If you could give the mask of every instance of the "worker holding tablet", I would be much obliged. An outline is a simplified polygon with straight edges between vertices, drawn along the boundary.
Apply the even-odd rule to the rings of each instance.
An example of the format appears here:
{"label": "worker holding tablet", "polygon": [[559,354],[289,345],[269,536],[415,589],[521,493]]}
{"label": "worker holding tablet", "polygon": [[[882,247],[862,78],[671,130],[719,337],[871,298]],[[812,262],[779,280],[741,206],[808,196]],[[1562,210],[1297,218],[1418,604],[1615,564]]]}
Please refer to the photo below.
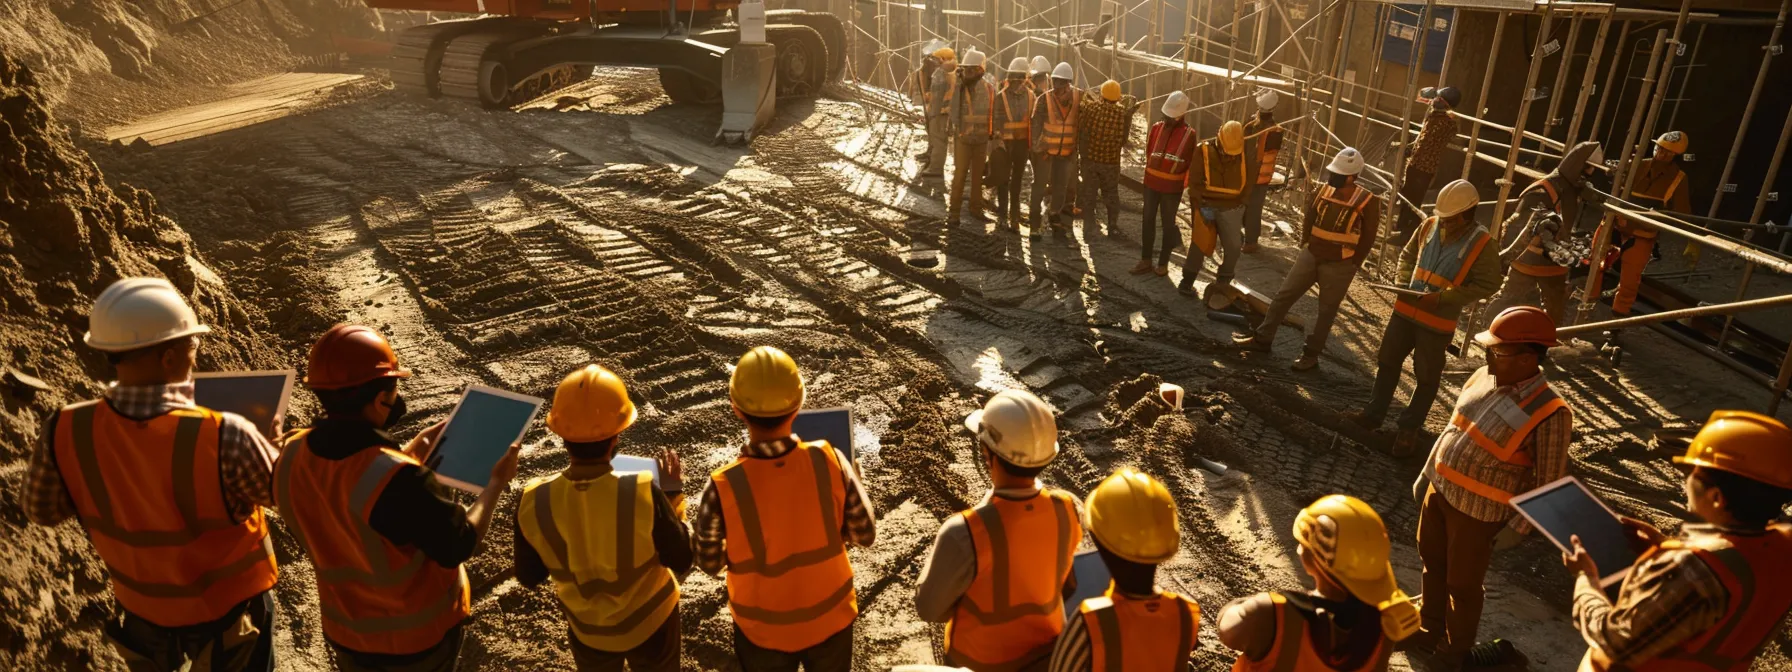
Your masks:
{"label": "worker holding tablet", "polygon": [[1624,522],[1646,550],[1624,580],[1615,604],[1598,588],[1599,571],[1577,536],[1572,554],[1564,554],[1564,564],[1577,573],[1573,610],[1574,622],[1589,647],[1579,669],[1588,672],[1623,669],[1634,671],[1746,671],[1792,607],[1792,578],[1785,572],[1787,556],[1792,555],[1792,526],[1785,518],[1785,507],[1792,502],[1792,429],[1770,417],[1746,411],[1716,411],[1675,463],[1686,471],[1686,508],[1703,522],[1685,524],[1678,536],[1669,538],[1647,524],[1627,518]]}
{"label": "worker holding tablet", "polygon": [[492,469],[490,482],[471,509],[463,509],[422,463],[428,459],[443,425],[432,426],[403,446],[387,432],[406,414],[397,381],[410,377],[383,336],[365,326],[337,325],[324,334],[310,350],[305,383],[317,396],[324,414],[311,427],[284,437],[275,471],[275,498],[282,520],[304,548],[316,571],[323,629],[342,670],[453,670],[463,642],[463,622],[470,614],[469,583],[462,564],[470,559],[487,529],[498,499],[518,469],[516,445]]}

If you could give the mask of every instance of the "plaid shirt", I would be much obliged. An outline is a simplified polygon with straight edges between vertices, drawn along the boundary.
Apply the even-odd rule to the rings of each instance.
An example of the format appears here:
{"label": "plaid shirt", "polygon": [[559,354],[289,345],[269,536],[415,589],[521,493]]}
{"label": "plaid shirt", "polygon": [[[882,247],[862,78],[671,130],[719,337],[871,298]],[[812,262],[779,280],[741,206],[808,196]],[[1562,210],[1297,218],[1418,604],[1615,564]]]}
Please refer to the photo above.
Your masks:
{"label": "plaid shirt", "polygon": [[[725,543],[726,534],[721,499],[712,479],[705,487],[700,498],[695,520],[694,542],[697,568],[712,576],[718,575],[726,566]],[[856,471],[851,464],[842,460],[841,464],[847,482],[842,530],[844,539],[850,544],[862,547],[870,547],[876,539],[875,518]],[[750,459],[776,459],[792,451],[802,439],[793,435],[783,439],[761,443],[749,443],[743,448],[742,455]]]}
{"label": "plaid shirt", "polygon": [[1078,145],[1084,160],[1097,163],[1116,164],[1120,163],[1120,154],[1130,135],[1130,124],[1137,101],[1131,96],[1124,96],[1117,102],[1106,101],[1097,93],[1084,93],[1078,116]]}
{"label": "plaid shirt", "polygon": [[1430,174],[1436,174],[1442,153],[1456,134],[1457,124],[1452,115],[1447,112],[1433,111],[1425,120],[1408,161],[1408,167]]}
{"label": "plaid shirt", "polygon": [[[1479,483],[1507,493],[1518,494],[1562,477],[1567,471],[1573,417],[1566,407],[1549,414],[1522,442],[1520,451],[1530,457],[1532,466],[1522,466],[1504,462],[1470,438],[1468,434],[1452,422],[1438,438],[1426,463],[1424,473],[1429,482],[1451,506],[1477,520],[1492,522],[1511,521],[1511,527],[1521,533],[1529,533],[1530,525],[1505,502],[1488,498],[1439,475],[1437,465],[1442,463]],[[1548,384],[1542,373],[1513,386],[1501,387],[1483,366],[1465,384],[1454,410],[1480,427],[1509,426],[1501,409],[1511,410]]]}
{"label": "plaid shirt", "polygon": [[[1624,580],[1616,603],[1611,603],[1600,589],[1582,574],[1576,579],[1572,616],[1577,628],[1589,646],[1603,651],[1617,668],[1632,669],[1709,630],[1726,613],[1728,593],[1718,578],[1693,551],[1681,549],[1657,551],[1640,561]],[[1717,528],[1707,525],[1686,525],[1683,536],[1717,534]]]}
{"label": "plaid shirt", "polygon": [[[273,508],[272,475],[275,452],[267,440],[253,424],[236,414],[224,413],[220,433],[219,456],[219,475],[227,509],[237,523],[247,519],[258,506]],[[45,422],[29,465],[21,501],[27,518],[38,525],[52,526],[77,515],[76,507],[55,461],[54,428],[59,412],[50,415]],[[164,385],[130,386],[111,385],[105,392],[105,400],[118,414],[141,420],[153,418],[177,409],[196,407],[193,401],[194,383],[189,381]]]}

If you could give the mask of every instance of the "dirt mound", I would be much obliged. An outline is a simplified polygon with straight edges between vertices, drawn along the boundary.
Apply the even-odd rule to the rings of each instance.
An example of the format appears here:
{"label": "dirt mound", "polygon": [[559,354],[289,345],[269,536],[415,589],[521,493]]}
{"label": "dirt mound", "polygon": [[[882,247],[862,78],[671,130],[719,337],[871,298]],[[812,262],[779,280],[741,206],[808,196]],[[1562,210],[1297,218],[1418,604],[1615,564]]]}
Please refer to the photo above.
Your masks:
{"label": "dirt mound", "polygon": [[52,529],[27,525],[18,499],[25,466],[43,416],[66,403],[96,395],[109,372],[102,356],[80,345],[91,297],[120,276],[165,276],[181,290],[213,331],[200,351],[200,365],[206,369],[286,367],[282,354],[262,342],[257,332],[264,319],[257,307],[239,300],[224,280],[196,253],[188,236],[158,211],[154,198],[139,189],[111,189],[93,162],[72,144],[69,132],[54,120],[33,72],[15,59],[0,54],[0,351],[5,358],[0,365],[42,379],[49,389],[39,390],[17,385],[0,388],[0,472],[7,480],[0,492],[0,544],[12,550],[0,558],[0,669],[87,669],[95,666],[94,657],[112,655],[100,641],[99,625],[112,609],[101,567],[80,527],[70,522]]}

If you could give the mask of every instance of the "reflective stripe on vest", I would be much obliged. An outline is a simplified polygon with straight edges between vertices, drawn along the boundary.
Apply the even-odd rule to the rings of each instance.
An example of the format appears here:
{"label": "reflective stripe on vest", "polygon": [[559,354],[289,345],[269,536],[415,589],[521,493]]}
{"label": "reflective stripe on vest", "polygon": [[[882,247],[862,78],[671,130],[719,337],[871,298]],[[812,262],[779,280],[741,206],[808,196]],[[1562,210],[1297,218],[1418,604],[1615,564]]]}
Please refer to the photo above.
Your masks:
{"label": "reflective stripe on vest", "polygon": [[1233,672],[1368,672],[1376,667],[1389,643],[1386,637],[1381,635],[1379,629],[1375,630],[1379,639],[1376,649],[1359,666],[1343,669],[1330,666],[1315,649],[1309,635],[1306,619],[1297,608],[1290,606],[1287,597],[1271,591],[1270,596],[1277,616],[1278,626],[1269,654],[1263,660],[1251,661],[1246,653],[1240,652],[1232,668]]}
{"label": "reflective stripe on vest", "polygon": [[1228,187],[1216,178],[1224,177],[1223,157],[1226,156],[1223,151],[1216,153],[1212,151],[1214,147],[1212,141],[1200,145],[1203,161],[1203,166],[1205,178],[1204,195],[1225,198],[1235,197],[1241,194],[1247,185],[1246,163],[1242,154],[1237,159],[1237,178],[1235,187]]}
{"label": "reflective stripe on vest", "polygon": [[[1661,181],[1655,176],[1639,171],[1630,193],[1631,198],[1656,209],[1669,209],[1672,198],[1683,182],[1686,173],[1669,163],[1669,167],[1673,172],[1673,177],[1665,188],[1656,193],[1647,188]],[[1622,232],[1636,237],[1654,239],[1660,234],[1654,227],[1646,224],[1634,223],[1628,217],[1618,219],[1618,229]]]}
{"label": "reflective stripe on vest", "polygon": [[339,460],[326,459],[311,451],[309,429],[290,438],[276,463],[274,492],[280,515],[311,559],[316,572],[324,633],[333,643],[358,652],[400,655],[419,652],[438,644],[445,633],[470,615],[470,588],[463,567],[445,568],[429,560],[415,547],[399,547],[373,529],[368,520],[382,491],[403,466],[419,464],[408,455],[388,448],[365,449]]}
{"label": "reflective stripe on vest", "polygon": [[1283,133],[1282,128],[1278,125],[1273,125],[1268,128],[1259,130],[1246,127],[1246,135],[1261,134],[1258,141],[1260,165],[1256,185],[1267,185],[1272,183],[1280,148],[1273,150],[1268,149],[1271,139],[1280,138]]}
{"label": "reflective stripe on vest", "polygon": [[1035,111],[1035,102],[1030,93],[1023,89],[1016,91],[1026,102],[1026,112],[1023,118],[1018,118],[1014,115],[1010,101],[1012,97],[1006,88],[1001,95],[1005,121],[1001,133],[1001,138],[1005,140],[1030,140],[1032,121]]}
{"label": "reflective stripe on vest", "polygon": [[166,628],[193,625],[219,619],[237,605],[273,587],[278,575],[263,513],[258,507],[241,523],[233,521],[224,498],[219,466],[222,415],[205,408],[183,408],[141,421],[122,416],[101,400],[64,407],[56,421],[53,448],[59,473],[92,544],[106,565],[116,599],[131,612]]}
{"label": "reflective stripe on vest", "polygon": [[[1165,126],[1164,122],[1158,122],[1151,128],[1151,136],[1145,171],[1149,176],[1185,184],[1189,170],[1188,159],[1183,158],[1188,154],[1188,144],[1194,137],[1193,129],[1185,124],[1179,125],[1168,133],[1161,132]],[[1174,151],[1167,151],[1173,136],[1176,142]]]}
{"label": "reflective stripe on vest", "polygon": [[1653,660],[1635,667],[1633,672],[1746,672],[1792,606],[1792,581],[1785,572],[1785,559],[1792,550],[1792,526],[1783,523],[1770,526],[1762,535],[1704,534],[1664,541],[1660,549],[1683,548],[1693,551],[1722,583],[1728,596],[1725,612],[1708,630],[1685,641]]}
{"label": "reflective stripe on vest", "polygon": [[1076,148],[1076,127],[1082,92],[1072,90],[1067,112],[1061,107],[1052,91],[1048,91],[1040,95],[1046,99],[1047,117],[1043,125],[1046,154],[1053,156],[1071,156]]}
{"label": "reflective stripe on vest", "polygon": [[1365,188],[1356,188],[1348,200],[1336,199],[1336,190],[1328,185],[1321,188],[1315,205],[1317,221],[1311,232],[1311,236],[1340,245],[1343,249],[1341,258],[1348,259],[1354,256],[1361,239],[1361,214],[1372,196]]}
{"label": "reflective stripe on vest", "polygon": [[1180,670],[1186,668],[1199,626],[1199,607],[1192,601],[1172,593],[1161,593],[1153,598],[1141,600],[1118,596],[1111,581],[1105,596],[1087,599],[1080,607],[1090,639],[1092,672],[1122,672],[1126,670]]}
{"label": "reflective stripe on vest", "polygon": [[[969,95],[960,103],[966,110],[962,117],[966,128],[972,127],[978,119],[982,120],[985,127],[985,138],[993,135],[995,131],[993,113],[993,102],[996,95],[994,86],[987,81],[980,80],[977,84],[983,88],[988,94],[980,114],[975,94]],[[964,133],[961,128],[960,133]]]}
{"label": "reflective stripe on vest", "polygon": [[800,444],[781,458],[740,458],[712,474],[712,485],[717,489],[724,518],[730,608],[736,623],[748,639],[760,647],[793,653],[814,646],[852,623],[858,609],[841,530],[847,486],[844,473],[833,448],[825,441]]}
{"label": "reflective stripe on vest", "polygon": [[[1459,398],[1456,412],[1452,415],[1451,424],[1478,447],[1504,463],[1521,467],[1533,465],[1533,457],[1522,449],[1524,442],[1542,422],[1556,412],[1566,409],[1567,405],[1545,382],[1528,396],[1516,404],[1516,412],[1509,405],[1503,413],[1498,405],[1511,403],[1503,398],[1494,400],[1491,414],[1477,410],[1476,414],[1483,417],[1485,426],[1460,412],[1464,402]],[[1481,482],[1449,466],[1444,460],[1468,448],[1457,443],[1439,441],[1448,447],[1437,452],[1435,467],[1440,476],[1477,495],[1496,502],[1508,503],[1515,494]],[[1483,367],[1463,386],[1464,399],[1491,375]]]}
{"label": "reflective stripe on vest", "polygon": [[[1416,233],[1423,242],[1408,287],[1415,290],[1430,292],[1456,287],[1465,282],[1476,261],[1488,243],[1489,238],[1485,228],[1478,226],[1456,242],[1447,244],[1442,241],[1442,229],[1435,216],[1426,219]],[[1456,321],[1422,309],[1405,297],[1398,297],[1395,303],[1395,312],[1436,331],[1454,332]]]}
{"label": "reflective stripe on vest", "polygon": [[979,670],[1015,670],[1049,656],[1063,625],[1062,589],[1081,531],[1070,495],[1057,491],[1042,491],[1030,499],[1016,500],[997,497],[962,514],[977,554],[976,576],[959,602],[946,629],[945,644],[949,660]]}
{"label": "reflective stripe on vest", "polygon": [[627,651],[645,642],[666,620],[678,603],[679,591],[674,575],[661,563],[653,543],[654,505],[651,474],[640,473],[619,475],[612,473],[587,481],[572,480],[562,473],[527,485],[519,499],[517,521],[525,540],[538,552],[555,584],[556,593],[577,637],[588,646],[604,651]]}

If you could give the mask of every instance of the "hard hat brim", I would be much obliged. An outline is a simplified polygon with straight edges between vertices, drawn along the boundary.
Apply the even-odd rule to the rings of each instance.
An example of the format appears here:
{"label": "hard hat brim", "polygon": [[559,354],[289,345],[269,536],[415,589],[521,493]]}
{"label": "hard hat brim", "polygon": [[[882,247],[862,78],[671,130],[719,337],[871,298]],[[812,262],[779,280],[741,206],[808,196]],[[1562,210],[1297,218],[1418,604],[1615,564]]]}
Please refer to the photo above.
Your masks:
{"label": "hard hat brim", "polygon": [[[979,408],[966,416],[963,425],[981,445],[982,421],[985,411]],[[1045,466],[1050,464],[1061,451],[1061,442],[1054,441],[1052,448],[1051,455],[1042,461],[1035,464],[1030,464],[1015,460],[1006,455],[998,454],[1003,459],[1019,467],[1028,468]]]}
{"label": "hard hat brim", "polygon": [[1560,340],[1552,339],[1547,341],[1526,339],[1520,340],[1505,340],[1500,338],[1490,330],[1485,330],[1475,335],[1475,341],[1484,347],[1501,344],[1514,343],[1527,343],[1541,345],[1548,347],[1557,347],[1561,345]]}
{"label": "hard hat brim", "polygon": [[1356,165],[1354,170],[1351,170],[1349,166],[1341,165],[1339,157],[1335,157],[1328,165],[1326,169],[1334,174],[1353,176],[1360,174],[1363,165]]}
{"label": "hard hat brim", "polygon": [[212,331],[209,326],[201,324],[192,327],[142,341],[129,343],[108,343],[95,340],[92,331],[84,332],[83,343],[93,349],[111,353],[120,353],[150,347],[185,337],[206,334]]}

